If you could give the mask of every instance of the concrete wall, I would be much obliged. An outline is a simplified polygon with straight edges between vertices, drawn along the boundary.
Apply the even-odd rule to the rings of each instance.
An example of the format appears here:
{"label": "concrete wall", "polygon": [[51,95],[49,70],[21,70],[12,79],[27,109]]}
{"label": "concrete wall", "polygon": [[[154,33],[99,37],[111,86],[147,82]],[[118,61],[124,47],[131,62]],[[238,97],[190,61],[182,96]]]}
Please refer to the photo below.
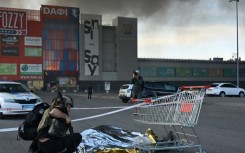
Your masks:
{"label": "concrete wall", "polygon": [[136,69],[138,69],[137,52],[137,19],[135,18],[131,18],[119,17],[113,21],[113,25],[116,27],[117,31],[117,44],[116,48],[117,56],[117,65],[118,81],[126,80],[132,76],[132,71]]}

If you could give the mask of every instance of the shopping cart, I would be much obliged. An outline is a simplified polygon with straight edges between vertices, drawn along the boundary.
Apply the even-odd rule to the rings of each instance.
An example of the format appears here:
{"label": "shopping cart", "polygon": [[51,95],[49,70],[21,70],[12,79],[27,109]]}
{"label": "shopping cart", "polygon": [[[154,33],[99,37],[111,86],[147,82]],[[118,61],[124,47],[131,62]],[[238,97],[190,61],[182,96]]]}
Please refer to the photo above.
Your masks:
{"label": "shopping cart", "polygon": [[[202,148],[200,140],[195,132],[194,127],[197,123],[201,108],[205,93],[205,89],[203,89],[199,91],[194,91],[190,92],[186,91],[179,92],[173,95],[166,96],[154,98],[144,99],[140,100],[145,103],[135,109],[135,113],[133,115],[135,121],[146,124],[150,124],[163,125],[165,132],[168,133],[171,131],[174,133],[174,139],[170,141],[158,142],[156,144],[146,145],[143,144],[134,146],[141,151],[145,151],[149,153],[159,150],[175,150],[182,151],[186,149],[194,149],[198,148],[200,153],[204,153],[205,152]],[[136,102],[141,102],[139,100]]]}

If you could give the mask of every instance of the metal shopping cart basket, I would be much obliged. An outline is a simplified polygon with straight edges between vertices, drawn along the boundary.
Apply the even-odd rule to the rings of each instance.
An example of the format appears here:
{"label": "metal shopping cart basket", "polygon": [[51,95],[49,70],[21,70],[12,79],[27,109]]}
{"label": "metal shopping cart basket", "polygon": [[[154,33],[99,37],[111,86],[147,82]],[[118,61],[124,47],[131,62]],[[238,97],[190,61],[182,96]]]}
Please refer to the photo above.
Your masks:
{"label": "metal shopping cart basket", "polygon": [[175,150],[182,151],[186,149],[197,149],[198,147],[200,153],[204,153],[205,152],[202,148],[200,140],[195,132],[194,127],[197,123],[201,108],[205,93],[204,88],[199,91],[185,91],[179,92],[173,95],[147,99],[141,99],[145,103],[135,109],[135,113],[133,115],[135,121],[146,124],[152,124],[163,125],[165,132],[167,133],[171,130],[174,134],[174,140],[170,141],[160,142],[155,143],[157,144],[145,145],[136,145],[135,147],[141,151],[152,152],[162,150]]}

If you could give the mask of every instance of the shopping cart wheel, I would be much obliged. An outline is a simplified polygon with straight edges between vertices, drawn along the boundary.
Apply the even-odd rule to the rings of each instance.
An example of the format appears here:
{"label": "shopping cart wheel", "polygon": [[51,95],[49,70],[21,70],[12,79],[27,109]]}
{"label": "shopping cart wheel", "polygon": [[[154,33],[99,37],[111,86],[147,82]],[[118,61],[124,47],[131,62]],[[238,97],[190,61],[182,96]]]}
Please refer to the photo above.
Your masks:
{"label": "shopping cart wheel", "polygon": [[177,141],[176,146],[177,146],[177,150],[178,152],[182,152],[186,149],[185,148],[179,147],[178,149],[178,146],[183,146],[187,145],[187,140],[185,139],[180,139],[180,141]]}
{"label": "shopping cart wheel", "polygon": [[187,139],[183,139],[185,138],[181,139],[180,140],[180,144],[183,145],[187,145],[188,143]]}

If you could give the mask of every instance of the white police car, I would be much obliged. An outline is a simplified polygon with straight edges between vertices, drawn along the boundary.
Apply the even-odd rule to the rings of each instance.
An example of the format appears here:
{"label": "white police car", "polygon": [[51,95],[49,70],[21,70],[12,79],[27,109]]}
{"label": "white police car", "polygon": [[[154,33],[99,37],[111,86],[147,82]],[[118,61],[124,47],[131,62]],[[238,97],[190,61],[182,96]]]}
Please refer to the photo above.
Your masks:
{"label": "white police car", "polygon": [[119,90],[119,98],[125,103],[129,101],[132,97],[132,92],[133,84],[125,84],[121,86]]}
{"label": "white police car", "polygon": [[0,118],[3,118],[4,115],[9,115],[26,114],[31,111],[33,110],[34,106],[42,102],[41,98],[37,96],[33,93],[26,87],[22,84],[17,82],[4,81],[0,81]]}

